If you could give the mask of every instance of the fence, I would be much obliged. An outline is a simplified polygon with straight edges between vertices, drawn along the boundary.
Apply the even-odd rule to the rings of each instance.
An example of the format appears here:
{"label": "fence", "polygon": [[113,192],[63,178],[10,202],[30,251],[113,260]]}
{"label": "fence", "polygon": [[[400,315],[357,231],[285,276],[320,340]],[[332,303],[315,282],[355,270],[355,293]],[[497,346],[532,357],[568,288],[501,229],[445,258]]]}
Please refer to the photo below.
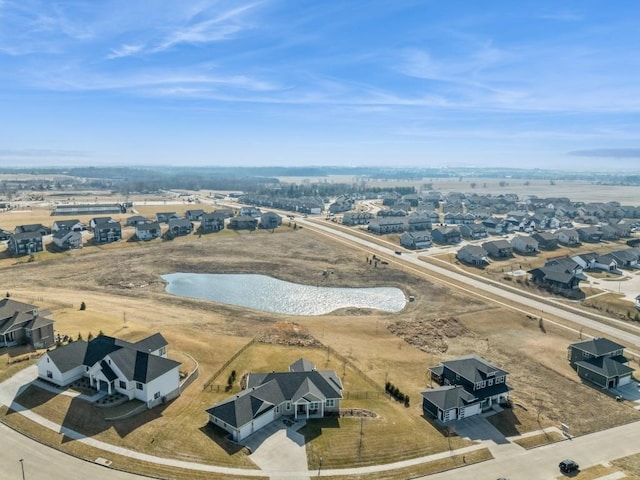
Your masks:
{"label": "fence", "polygon": [[326,344],[323,348],[324,348],[341,361],[342,361],[344,365],[349,365],[349,367],[355,371],[371,386],[375,389],[381,392],[385,391],[384,387],[376,382],[372,379],[359,368],[354,364],[347,358],[342,355]]}
{"label": "fence", "polygon": [[197,361],[190,355],[186,353],[183,353],[187,356],[195,363],[195,367],[193,371],[189,373],[185,379],[181,382],[180,387],[180,392],[184,391],[187,387],[193,383],[199,376],[199,365]]}
{"label": "fence", "polygon": [[218,376],[227,368],[228,368],[231,363],[248,348],[257,341],[254,338],[240,349],[221,366],[208,380],[203,387],[203,391],[207,389],[212,390],[213,386],[213,383]]}

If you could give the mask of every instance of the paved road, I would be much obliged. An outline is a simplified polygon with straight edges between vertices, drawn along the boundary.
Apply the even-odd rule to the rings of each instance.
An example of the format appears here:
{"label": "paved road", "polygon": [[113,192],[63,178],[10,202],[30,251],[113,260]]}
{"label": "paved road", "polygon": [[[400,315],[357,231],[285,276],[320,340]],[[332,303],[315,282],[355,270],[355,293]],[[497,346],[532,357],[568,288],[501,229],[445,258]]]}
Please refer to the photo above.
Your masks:
{"label": "paved road", "polygon": [[24,472],[24,478],[30,480],[49,480],[53,478],[69,480],[103,479],[116,480],[137,480],[148,477],[142,477],[106,468],[95,463],[84,461],[38,443],[14,431],[3,424],[0,424],[0,463],[2,467],[0,478],[8,480],[18,480],[23,479],[19,460],[23,458]]}
{"label": "paved road", "polygon": [[[487,293],[520,305],[525,309],[521,311],[538,316],[544,316],[550,314],[601,333],[607,336],[612,336],[622,341],[628,346],[640,347],[640,328],[626,324],[626,328],[637,330],[638,334],[630,333],[610,325],[604,324],[586,317],[580,311],[569,306],[554,306],[540,300],[523,295],[516,290],[481,277],[477,278],[463,274],[419,260],[416,255],[395,255],[393,250],[347,232],[329,227],[306,219],[296,219],[297,222],[305,227],[349,244],[365,248],[371,253],[390,255],[395,262],[412,265],[420,272],[426,272],[438,277],[437,281],[446,284],[448,279],[466,284],[468,293],[479,294]],[[601,317],[610,322],[616,323],[616,321],[605,317]]]}

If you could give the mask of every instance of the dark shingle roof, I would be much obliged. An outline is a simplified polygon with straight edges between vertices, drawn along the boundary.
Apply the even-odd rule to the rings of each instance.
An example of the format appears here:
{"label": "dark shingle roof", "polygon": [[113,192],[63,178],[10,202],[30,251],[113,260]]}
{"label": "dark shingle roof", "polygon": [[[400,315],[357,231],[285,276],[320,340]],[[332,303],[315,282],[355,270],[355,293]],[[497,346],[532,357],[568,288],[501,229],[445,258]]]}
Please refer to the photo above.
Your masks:
{"label": "dark shingle roof", "polygon": [[155,351],[163,347],[168,345],[168,343],[161,333],[159,332],[148,337],[133,344],[134,348],[141,351],[150,352]]}
{"label": "dark shingle roof", "polygon": [[293,372],[311,371],[315,369],[315,365],[311,362],[303,358],[300,358],[295,362],[290,365],[289,370]]}
{"label": "dark shingle roof", "polygon": [[468,392],[461,386],[450,385],[432,389],[421,393],[422,397],[440,409],[444,411],[454,408],[461,407],[476,400],[474,396]]}
{"label": "dark shingle roof", "polygon": [[83,364],[83,361],[85,357],[88,344],[87,342],[79,340],[57,348],[47,353],[51,359],[62,373],[66,372]]}
{"label": "dark shingle roof", "polygon": [[595,338],[576,343],[570,345],[570,348],[574,348],[591,354],[598,357],[626,348],[624,346],[603,337]]}
{"label": "dark shingle roof", "polygon": [[180,365],[179,362],[130,348],[121,348],[109,354],[112,360],[126,378],[130,381],[134,381],[142,383],[147,383]]}
{"label": "dark shingle roof", "polygon": [[631,374],[634,370],[626,365],[626,358],[620,356],[616,357],[612,357],[604,356],[606,357],[594,358],[576,362],[576,365],[609,378]]}
{"label": "dark shingle roof", "polygon": [[507,372],[501,369],[481,358],[475,355],[470,355],[443,362],[442,365],[462,377],[473,383],[486,380],[487,378],[507,375]]}

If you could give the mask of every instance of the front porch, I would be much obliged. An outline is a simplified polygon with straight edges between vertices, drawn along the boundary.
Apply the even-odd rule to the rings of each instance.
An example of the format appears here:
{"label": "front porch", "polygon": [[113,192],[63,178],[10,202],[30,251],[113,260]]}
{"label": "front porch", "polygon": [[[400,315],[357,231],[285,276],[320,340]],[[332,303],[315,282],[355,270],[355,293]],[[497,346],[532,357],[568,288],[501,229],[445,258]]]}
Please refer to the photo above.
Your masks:
{"label": "front porch", "polygon": [[320,401],[308,401],[304,399],[294,404],[294,419],[296,420],[300,419],[319,418],[324,418],[324,402]]}

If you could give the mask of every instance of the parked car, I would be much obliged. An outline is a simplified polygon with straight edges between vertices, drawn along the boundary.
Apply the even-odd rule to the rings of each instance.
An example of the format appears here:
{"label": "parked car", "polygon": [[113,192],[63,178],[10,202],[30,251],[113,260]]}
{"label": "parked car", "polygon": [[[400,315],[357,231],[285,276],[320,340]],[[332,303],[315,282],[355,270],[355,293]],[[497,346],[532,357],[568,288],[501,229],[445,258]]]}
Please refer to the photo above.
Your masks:
{"label": "parked car", "polygon": [[567,459],[562,461],[559,464],[559,468],[562,473],[568,473],[575,472],[579,470],[579,466],[576,462],[572,460]]}

